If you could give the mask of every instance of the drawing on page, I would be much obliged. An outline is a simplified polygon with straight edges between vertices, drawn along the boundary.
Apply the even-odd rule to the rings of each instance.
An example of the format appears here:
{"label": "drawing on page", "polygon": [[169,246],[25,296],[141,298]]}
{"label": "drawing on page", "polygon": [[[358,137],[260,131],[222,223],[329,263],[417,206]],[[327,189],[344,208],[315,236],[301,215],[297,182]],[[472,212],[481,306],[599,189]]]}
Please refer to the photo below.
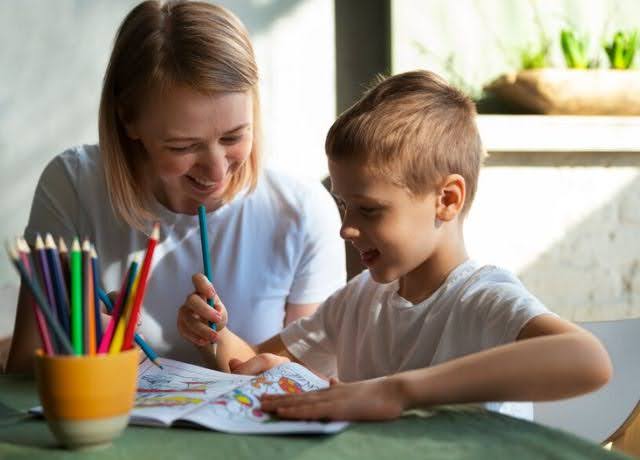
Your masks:
{"label": "drawing on page", "polygon": [[260,408],[260,396],[265,393],[274,394],[295,394],[320,389],[316,385],[309,381],[293,369],[285,366],[268,371],[236,389],[217,398],[207,405],[207,410],[224,419],[246,420],[261,423],[273,422],[278,420],[275,416],[263,412]]}

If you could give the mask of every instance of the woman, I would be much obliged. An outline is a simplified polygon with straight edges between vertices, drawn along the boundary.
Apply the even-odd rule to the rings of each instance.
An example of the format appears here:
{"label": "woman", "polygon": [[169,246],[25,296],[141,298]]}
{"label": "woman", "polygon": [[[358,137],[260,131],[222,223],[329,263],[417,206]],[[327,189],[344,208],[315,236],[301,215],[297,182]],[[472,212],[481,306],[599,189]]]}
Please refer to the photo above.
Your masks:
{"label": "woman", "polygon": [[[139,331],[159,355],[189,362],[200,362],[200,355],[177,333],[176,311],[192,288],[191,275],[203,270],[196,207],[206,205],[214,285],[229,311],[229,324],[250,343],[258,343],[279,331],[284,324],[314,311],[319,303],[345,281],[344,250],[338,235],[339,217],[330,196],[320,185],[308,186],[274,171],[261,171],[260,126],[257,65],[247,33],[240,21],[226,9],[207,3],[145,1],[133,9],[120,26],[104,80],[99,113],[99,146],[81,146],[63,152],[49,163],[38,182],[25,235],[31,243],[37,233],[49,232],[69,242],[75,236],[91,238],[99,255],[105,291],[117,290],[130,260],[143,253],[152,221],[161,223],[161,241],[156,249]],[[32,351],[39,345],[29,300],[21,289],[13,341],[7,365],[7,372],[30,372]]]}

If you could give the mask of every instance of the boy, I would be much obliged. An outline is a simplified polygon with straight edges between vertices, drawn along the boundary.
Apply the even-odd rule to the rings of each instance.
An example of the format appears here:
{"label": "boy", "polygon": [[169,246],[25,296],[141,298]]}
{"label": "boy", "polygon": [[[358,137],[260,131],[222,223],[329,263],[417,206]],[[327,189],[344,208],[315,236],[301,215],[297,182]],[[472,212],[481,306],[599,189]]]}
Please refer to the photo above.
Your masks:
{"label": "boy", "polygon": [[[386,78],[338,118],[328,133],[326,146],[333,192],[343,211],[342,237],[356,246],[367,269],[326,300],[313,316],[296,321],[269,340],[252,348],[226,328],[226,311],[216,296],[219,312],[210,308],[203,299],[216,294],[203,275],[194,275],[195,293],[188,297],[178,316],[178,328],[184,337],[201,346],[217,340],[216,365],[240,373],[259,373],[286,359],[297,361],[324,375],[337,378],[328,390],[300,395],[263,397],[262,408],[283,417],[306,419],[377,420],[396,418],[406,409],[456,403],[487,403],[486,407],[531,419],[531,404],[488,403],[494,401],[555,400],[594,390],[609,381],[612,367],[605,349],[591,334],[549,312],[511,273],[493,266],[481,266],[468,259],[463,236],[463,222],[474,198],[483,152],[475,121],[474,103],[431,72],[417,71]],[[219,323],[217,334],[207,327],[207,320]]]}

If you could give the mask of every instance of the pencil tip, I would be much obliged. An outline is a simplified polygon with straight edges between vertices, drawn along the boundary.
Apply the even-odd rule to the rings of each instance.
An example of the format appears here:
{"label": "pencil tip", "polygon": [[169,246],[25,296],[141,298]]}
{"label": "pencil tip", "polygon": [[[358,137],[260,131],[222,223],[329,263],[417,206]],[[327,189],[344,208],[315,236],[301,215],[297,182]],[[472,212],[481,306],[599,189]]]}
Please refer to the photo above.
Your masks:
{"label": "pencil tip", "polygon": [[59,237],[59,251],[62,252],[68,252],[68,249],[64,240],[62,237]]}
{"label": "pencil tip", "polygon": [[160,226],[159,222],[155,222],[154,225],[153,230],[151,235],[151,239],[158,240],[160,235]]}
{"label": "pencil tip", "polygon": [[45,237],[45,246],[50,249],[54,249],[56,248],[54,239],[51,233],[47,233]]}
{"label": "pencil tip", "polygon": [[97,252],[94,245],[92,243],[91,248],[91,253],[90,251],[91,258],[97,258]]}
{"label": "pencil tip", "polygon": [[44,242],[39,232],[36,237],[35,246],[36,249],[43,249],[44,247]]}
{"label": "pencil tip", "polygon": [[5,242],[5,247],[8,254],[12,260],[17,261],[18,257],[18,255],[16,249],[11,243],[8,239]]}
{"label": "pencil tip", "polygon": [[91,248],[91,245],[88,239],[84,239],[83,243],[82,244],[82,251],[90,252]]}

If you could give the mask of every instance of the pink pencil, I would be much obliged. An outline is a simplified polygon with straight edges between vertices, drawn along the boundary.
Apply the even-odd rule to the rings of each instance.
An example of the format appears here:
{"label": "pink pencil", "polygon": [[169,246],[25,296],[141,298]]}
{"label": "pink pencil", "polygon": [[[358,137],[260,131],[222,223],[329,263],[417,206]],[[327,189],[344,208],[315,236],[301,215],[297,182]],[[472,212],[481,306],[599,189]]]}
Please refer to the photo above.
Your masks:
{"label": "pink pencil", "polygon": [[107,353],[109,349],[114,332],[121,315],[121,312],[125,304],[129,289],[136,275],[138,262],[133,260],[126,274],[123,279],[121,287],[114,307],[111,313],[111,317],[103,334],[102,339],[98,348],[98,353]]}
{"label": "pink pencil", "polygon": [[[35,300],[31,294],[27,294],[30,296],[30,302],[32,306],[36,320],[37,327],[46,355],[54,355],[53,348],[43,314],[38,308]],[[30,276],[33,276],[31,265],[30,249],[29,246],[23,238],[19,237],[17,240],[17,244],[19,256],[26,270]]]}

